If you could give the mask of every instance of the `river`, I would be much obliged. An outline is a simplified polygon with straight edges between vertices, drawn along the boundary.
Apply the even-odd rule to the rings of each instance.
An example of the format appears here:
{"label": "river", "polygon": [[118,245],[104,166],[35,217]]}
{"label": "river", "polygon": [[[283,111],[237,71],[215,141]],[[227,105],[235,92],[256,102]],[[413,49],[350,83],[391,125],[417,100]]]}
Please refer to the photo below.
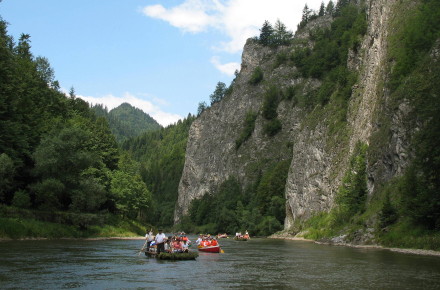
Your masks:
{"label": "river", "polygon": [[365,249],[314,244],[310,242],[256,238],[246,242],[241,242],[230,239],[219,239],[225,253],[221,254],[203,253],[194,261],[161,261],[138,254],[144,240],[58,240],[6,241],[0,242],[0,289],[7,289],[166,289],[222,289],[229,288],[254,289],[440,289],[440,257],[397,253],[380,249]]}

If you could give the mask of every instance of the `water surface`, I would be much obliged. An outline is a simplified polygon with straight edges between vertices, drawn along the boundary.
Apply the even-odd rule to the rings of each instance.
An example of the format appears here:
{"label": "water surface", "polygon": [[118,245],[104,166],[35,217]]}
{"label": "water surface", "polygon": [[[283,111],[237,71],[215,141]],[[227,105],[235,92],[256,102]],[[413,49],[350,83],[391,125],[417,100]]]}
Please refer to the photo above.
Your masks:
{"label": "water surface", "polygon": [[440,257],[405,254],[378,249],[363,249],[322,245],[301,241],[265,239],[255,239],[245,242],[241,242],[230,239],[221,239],[220,243],[224,250],[224,254],[201,253],[196,261],[161,261],[138,254],[144,240],[89,240],[25,241],[0,242],[0,289],[122,289],[136,288],[141,289],[222,289],[228,288],[253,289],[434,289],[440,289]]}

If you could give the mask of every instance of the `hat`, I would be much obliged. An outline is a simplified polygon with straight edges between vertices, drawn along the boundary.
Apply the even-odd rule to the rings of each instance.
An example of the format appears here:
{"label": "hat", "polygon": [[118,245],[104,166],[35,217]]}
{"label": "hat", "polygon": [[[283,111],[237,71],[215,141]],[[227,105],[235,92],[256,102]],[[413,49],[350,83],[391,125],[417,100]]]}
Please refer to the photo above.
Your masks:
{"label": "hat", "polygon": [[164,230],[160,229],[158,231],[160,232]]}

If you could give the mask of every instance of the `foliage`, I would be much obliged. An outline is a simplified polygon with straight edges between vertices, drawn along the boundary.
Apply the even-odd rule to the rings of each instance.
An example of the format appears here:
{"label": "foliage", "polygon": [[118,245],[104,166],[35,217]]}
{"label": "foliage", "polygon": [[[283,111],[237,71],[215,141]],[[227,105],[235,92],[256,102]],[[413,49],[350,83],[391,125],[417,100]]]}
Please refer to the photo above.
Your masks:
{"label": "foliage", "polygon": [[197,112],[197,116],[200,116],[208,107],[206,103],[207,102],[199,102]]}
{"label": "foliage", "polygon": [[[440,118],[440,99],[438,95],[440,88],[440,64],[438,58],[433,52],[439,49],[440,26],[437,20],[440,15],[440,2],[431,0],[425,0],[411,10],[411,15],[397,26],[397,32],[392,38],[390,49],[390,54],[394,61],[392,69],[391,79],[388,84],[394,100],[399,101],[406,99],[413,109],[407,120],[407,129],[416,132],[411,140],[411,147],[414,151],[414,160],[400,179],[397,187],[392,192],[393,196],[401,201],[399,213],[399,217],[405,217],[407,223],[411,223],[415,227],[430,231],[434,231],[440,229]],[[418,124],[415,129],[412,124]]]}
{"label": "foliage", "polygon": [[31,204],[31,200],[28,192],[27,192],[23,190],[20,190],[16,192],[15,191],[14,196],[12,201],[12,205],[16,207],[25,208],[30,208]]}
{"label": "foliage", "polygon": [[161,260],[192,260],[196,259],[199,255],[198,252],[192,251],[193,252],[181,253],[170,253],[162,252],[157,255],[157,258]]}
{"label": "foliage", "polygon": [[269,21],[265,20],[261,29],[260,30],[260,35],[258,39],[259,43],[265,46],[277,47],[282,45],[286,45],[290,44],[290,43],[293,38],[293,33],[287,29],[287,27],[278,19],[273,28]]}
{"label": "foliage", "polygon": [[140,162],[140,174],[152,195],[152,204],[146,214],[151,223],[163,226],[171,226],[173,223],[175,202],[177,201],[178,187],[182,173],[185,159],[185,153],[189,129],[196,117],[189,115],[186,119],[180,120],[175,124],[156,131],[147,132],[135,138],[126,141],[122,144],[122,148],[130,153],[136,161]]}
{"label": "foliage", "polygon": [[275,86],[271,84],[265,93],[263,102],[262,107],[262,116],[269,121],[264,124],[264,131],[268,136],[273,136],[280,131],[282,127],[281,123],[277,117],[278,116],[277,111],[278,106],[281,99],[281,91]]}
{"label": "foliage", "polygon": [[145,184],[142,180],[140,174],[140,166],[127,155],[125,155],[120,161],[119,170],[113,171],[111,179],[110,188],[111,198],[115,205],[119,213],[126,217],[132,218],[133,219],[141,215],[141,212],[148,210],[152,202],[152,195]]}
{"label": "foliage", "polygon": [[260,28],[260,33],[259,40],[261,44],[266,46],[271,44],[272,39],[271,38],[273,34],[274,30],[272,26],[269,21],[265,20],[261,29]]}
{"label": "foliage", "polygon": [[271,85],[266,91],[264,95],[264,98],[262,106],[262,115],[265,119],[270,120],[275,119],[277,116],[277,109],[280,99],[281,101],[280,93],[279,89],[274,85]]}
{"label": "foliage", "polygon": [[249,139],[253,132],[255,127],[255,122],[257,118],[258,114],[254,112],[250,111],[246,114],[244,122],[244,127],[239,137],[235,142],[235,149],[239,149],[242,144],[248,139]]}
{"label": "foliage", "polygon": [[256,85],[262,81],[264,77],[263,72],[261,68],[262,67],[257,66],[252,73],[250,78],[249,83],[253,85]]}
{"label": "foliage", "polygon": [[119,106],[109,111],[107,108],[101,105],[94,105],[92,108],[97,116],[104,117],[108,121],[111,131],[115,136],[116,140],[120,143],[130,138],[138,136],[147,131],[152,131],[160,129],[162,127],[153,118],[139,109],[134,107],[127,103],[124,103]]}
{"label": "foliage", "polygon": [[351,88],[356,79],[355,75],[347,69],[347,60],[349,50],[357,50],[360,43],[360,38],[366,33],[366,27],[365,12],[357,6],[353,4],[341,5],[339,16],[335,18],[329,29],[318,30],[313,32],[315,43],[312,49],[308,47],[301,48],[297,48],[291,56],[291,59],[303,77],[310,77],[323,80],[322,84],[316,93],[308,95],[309,100],[300,103],[304,104],[311,109],[317,104],[326,105],[331,99],[342,100],[341,106],[347,106],[347,101],[351,93]]}
{"label": "foliage", "polygon": [[2,153],[1,155],[0,153],[0,202],[5,202],[7,193],[13,188],[13,180],[15,173],[15,166],[13,161],[6,153]]}
{"label": "foliage", "polygon": [[396,208],[391,204],[390,198],[388,194],[387,194],[385,198],[385,202],[383,203],[381,211],[379,213],[379,221],[378,225],[380,229],[384,229],[393,224],[397,221],[398,215]]}
{"label": "foliage", "polygon": [[[86,229],[91,222],[90,213],[108,212],[117,213],[116,203],[111,194],[111,178],[123,169],[118,169],[119,149],[105,117],[98,117],[86,102],[76,97],[74,87],[71,88],[68,96],[59,91],[59,85],[54,76],[54,71],[45,57],[33,57],[31,49],[30,35],[22,34],[17,44],[7,34],[7,23],[0,19],[0,136],[0,203],[46,213],[32,215],[29,219],[39,219],[44,216],[42,220],[58,223],[68,220],[67,224],[78,226],[82,230]],[[131,180],[137,176],[132,174],[129,181],[131,187],[139,185]],[[31,236],[34,229],[24,228]],[[32,226],[39,227],[38,223],[28,222]],[[142,191],[148,192],[143,184]],[[23,216],[29,212],[20,211]],[[65,215],[54,213],[62,211]],[[47,233],[42,236],[52,236]]]}
{"label": "foliage", "polygon": [[225,95],[227,90],[226,84],[222,82],[218,82],[214,91],[210,96],[211,104],[212,105],[216,103],[221,101]]}
{"label": "foliage", "polygon": [[230,233],[247,230],[254,235],[269,235],[281,229],[284,222],[285,214],[285,204],[284,191],[290,160],[285,160],[270,166],[254,186],[242,190],[242,186],[235,178],[230,178],[220,185],[220,187],[213,194],[207,193],[200,198],[192,201],[189,212],[189,217],[184,218],[184,225],[186,228],[193,229],[199,232],[226,232]]}
{"label": "foliage", "polygon": [[366,154],[367,146],[366,144],[358,143],[351,159],[349,168],[342,181],[342,185],[336,195],[337,210],[338,218],[342,221],[347,221],[355,215],[363,213],[366,207],[367,189],[366,162]]}
{"label": "foliage", "polygon": [[280,130],[281,132],[282,126],[281,121],[277,118],[270,120],[264,124],[263,129],[264,133],[271,137],[275,136]]}

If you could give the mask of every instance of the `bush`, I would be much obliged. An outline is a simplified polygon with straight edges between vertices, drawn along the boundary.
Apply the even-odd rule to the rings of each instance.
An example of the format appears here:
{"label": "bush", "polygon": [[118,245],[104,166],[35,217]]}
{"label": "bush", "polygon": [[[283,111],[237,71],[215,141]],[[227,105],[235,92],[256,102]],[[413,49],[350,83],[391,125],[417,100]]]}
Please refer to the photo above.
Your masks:
{"label": "bush", "polygon": [[253,72],[249,81],[250,84],[255,85],[259,84],[263,79],[264,78],[262,69],[260,67],[256,67]]}
{"label": "bush", "polygon": [[27,192],[23,190],[20,190],[15,193],[12,201],[12,205],[16,207],[23,208],[30,208],[31,204],[31,200],[28,192]]}
{"label": "bush", "polygon": [[271,137],[275,136],[282,128],[282,125],[280,120],[276,118],[269,121],[265,124],[263,129],[265,134],[266,134]]}
{"label": "bush", "polygon": [[258,115],[257,113],[250,111],[246,114],[244,122],[244,127],[239,137],[235,142],[236,146],[235,148],[238,149],[252,134],[254,130],[255,126],[255,122]]}

